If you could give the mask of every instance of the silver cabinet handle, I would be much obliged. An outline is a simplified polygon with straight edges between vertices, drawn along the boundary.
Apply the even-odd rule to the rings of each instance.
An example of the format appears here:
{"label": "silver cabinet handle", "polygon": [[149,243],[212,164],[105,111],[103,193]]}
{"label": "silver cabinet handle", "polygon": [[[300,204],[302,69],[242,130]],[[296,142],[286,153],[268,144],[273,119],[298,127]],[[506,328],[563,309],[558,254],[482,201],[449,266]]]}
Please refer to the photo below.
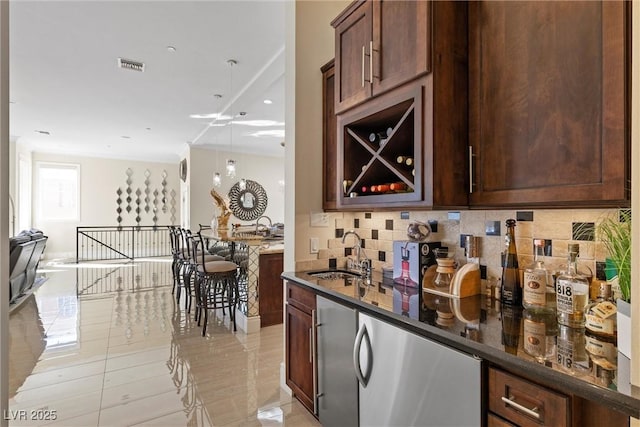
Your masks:
{"label": "silver cabinet handle", "polygon": [[365,85],[365,47],[363,44],[362,49],[362,58],[361,63],[362,67],[361,74],[361,82],[363,89]]}
{"label": "silver cabinet handle", "polygon": [[469,194],[473,193],[473,189],[474,185],[473,180],[473,157],[475,157],[474,153],[473,152],[473,146],[469,145]]}
{"label": "silver cabinet handle", "polygon": [[[370,378],[373,362],[373,356],[371,344],[367,328],[365,324],[363,324],[357,334],[354,345],[353,356],[353,360],[356,376],[359,382],[366,388],[367,385]],[[367,372],[363,374],[360,364],[360,358],[359,358],[361,347],[363,341],[365,341],[369,362],[367,368]]]}
{"label": "silver cabinet handle", "polygon": [[532,409],[527,408],[519,403],[515,402],[515,398],[513,395],[509,398],[502,396],[501,399],[505,404],[511,406],[520,411],[525,413],[530,416],[536,419],[540,419],[540,413],[537,412],[537,406]]}
{"label": "silver cabinet handle", "polygon": [[315,309],[313,309],[311,314],[312,318],[311,335],[312,370],[313,374],[312,376],[313,380],[313,400],[314,412],[317,416],[318,412],[318,393],[317,368],[316,331],[316,318],[317,314]]}
{"label": "silver cabinet handle", "polygon": [[312,327],[310,327],[309,330],[309,363],[313,363],[313,345],[312,343],[313,339],[312,332]]}
{"label": "silver cabinet handle", "polygon": [[373,75],[374,77],[373,70],[373,42],[371,39],[370,43],[369,52],[369,69],[370,73],[369,75],[370,79],[369,80],[372,85],[373,83]]}

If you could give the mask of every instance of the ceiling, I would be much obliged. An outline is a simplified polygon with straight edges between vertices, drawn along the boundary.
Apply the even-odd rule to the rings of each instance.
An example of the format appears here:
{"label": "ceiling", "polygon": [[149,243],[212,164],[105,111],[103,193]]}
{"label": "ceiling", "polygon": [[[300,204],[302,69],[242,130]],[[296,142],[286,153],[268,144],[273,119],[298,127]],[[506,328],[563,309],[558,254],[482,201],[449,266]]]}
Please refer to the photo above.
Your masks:
{"label": "ceiling", "polygon": [[[15,0],[10,5],[10,131],[12,138],[36,151],[77,155],[157,161],[177,161],[186,152],[187,144],[226,151],[283,157],[284,125],[284,1],[77,1],[37,1]],[[144,62],[144,73],[118,67],[118,58]],[[218,113],[235,119],[211,119],[211,113]],[[228,59],[236,59],[237,65],[229,66]],[[206,118],[191,118],[201,114]]]}

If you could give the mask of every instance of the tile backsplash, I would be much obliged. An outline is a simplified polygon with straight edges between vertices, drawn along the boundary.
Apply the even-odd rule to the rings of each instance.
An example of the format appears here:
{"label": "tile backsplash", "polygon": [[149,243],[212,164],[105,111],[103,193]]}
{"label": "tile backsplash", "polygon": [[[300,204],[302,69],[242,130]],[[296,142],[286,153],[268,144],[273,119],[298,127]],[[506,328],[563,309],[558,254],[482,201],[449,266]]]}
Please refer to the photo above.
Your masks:
{"label": "tile backsplash", "polygon": [[363,240],[363,253],[370,259],[376,271],[393,264],[393,240],[407,240],[407,228],[412,221],[428,222],[434,230],[426,241],[438,241],[454,253],[459,265],[466,262],[465,250],[462,244],[464,235],[479,236],[480,263],[486,270],[487,278],[501,278],[501,254],[505,248],[506,219],[517,218],[515,233],[520,268],[524,268],[533,261],[533,238],[546,239],[545,262],[550,269],[558,269],[566,263],[567,243],[576,242],[580,244],[579,266],[587,267],[596,275],[596,261],[604,261],[606,253],[602,244],[598,242],[594,230],[599,221],[610,215],[617,215],[617,209],[556,209],[552,210],[475,210],[448,212],[444,211],[380,212],[348,212],[335,217],[335,233],[318,252],[317,259],[296,261],[297,271],[327,268],[331,264],[343,269],[356,239],[348,235],[343,245],[342,240],[345,231],[354,230]]}

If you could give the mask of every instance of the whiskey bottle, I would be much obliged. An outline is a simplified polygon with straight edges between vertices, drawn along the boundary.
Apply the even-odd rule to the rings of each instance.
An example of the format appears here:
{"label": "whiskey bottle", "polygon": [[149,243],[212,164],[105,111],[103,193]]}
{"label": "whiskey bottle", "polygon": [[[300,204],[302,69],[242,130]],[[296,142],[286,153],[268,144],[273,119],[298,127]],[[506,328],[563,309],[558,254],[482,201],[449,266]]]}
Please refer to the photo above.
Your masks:
{"label": "whiskey bottle", "polygon": [[615,339],[617,335],[617,308],[612,298],[611,283],[605,282],[600,282],[598,293],[595,301],[587,305],[586,310],[585,328],[589,332],[593,334],[611,339]]}
{"label": "whiskey bottle", "polygon": [[544,240],[540,239],[534,239],[534,262],[524,270],[523,299],[523,308],[533,311],[555,312],[556,300],[556,294],[553,285],[553,279],[545,266],[543,258],[544,244]]}
{"label": "whiskey bottle", "polygon": [[506,221],[507,231],[506,237],[507,251],[504,257],[502,273],[502,278],[501,301],[503,304],[518,305],[522,305],[522,289],[520,283],[520,278],[518,266],[518,261],[515,240],[515,228],[516,222],[513,218]]}
{"label": "whiskey bottle", "polygon": [[589,283],[586,278],[577,272],[577,259],[579,255],[579,244],[568,244],[568,256],[567,271],[559,275],[556,280],[556,289],[557,319],[559,324],[574,328],[584,328],[585,324],[585,310],[588,302],[589,288]]}

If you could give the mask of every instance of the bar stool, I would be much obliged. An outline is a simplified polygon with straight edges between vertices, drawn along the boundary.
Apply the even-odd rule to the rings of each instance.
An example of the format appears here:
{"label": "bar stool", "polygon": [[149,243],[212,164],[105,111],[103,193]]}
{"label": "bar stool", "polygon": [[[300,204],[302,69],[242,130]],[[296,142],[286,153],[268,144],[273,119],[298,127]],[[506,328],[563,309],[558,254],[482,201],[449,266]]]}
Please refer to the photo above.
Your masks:
{"label": "bar stool", "polygon": [[223,257],[216,255],[212,255],[202,249],[204,248],[199,244],[194,247],[194,243],[193,242],[196,237],[192,235],[191,230],[184,230],[186,252],[185,256],[188,261],[184,267],[182,277],[182,282],[185,293],[185,308],[189,314],[191,311],[192,300],[197,299],[195,282],[198,265],[208,262],[219,261],[224,261]]}
{"label": "bar stool", "polygon": [[235,316],[235,312],[238,299],[237,265],[229,261],[213,261],[205,262],[204,253],[201,249],[204,245],[202,236],[198,233],[192,238],[193,252],[200,254],[202,262],[198,264],[195,270],[195,276],[194,287],[196,294],[196,317],[199,326],[202,319],[202,315],[204,312],[204,321],[202,335],[206,336],[206,329],[208,321],[208,311],[212,309],[222,309],[225,316],[225,309],[229,309],[230,318],[233,325],[233,330],[237,331]]}

